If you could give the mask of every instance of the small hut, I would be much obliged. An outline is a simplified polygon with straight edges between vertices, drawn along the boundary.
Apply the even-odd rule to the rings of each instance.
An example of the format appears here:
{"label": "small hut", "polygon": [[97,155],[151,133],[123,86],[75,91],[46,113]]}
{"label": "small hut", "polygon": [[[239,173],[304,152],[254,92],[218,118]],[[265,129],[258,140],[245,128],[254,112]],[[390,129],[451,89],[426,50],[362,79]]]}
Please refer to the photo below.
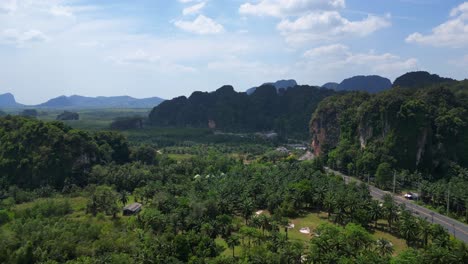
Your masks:
{"label": "small hut", "polygon": [[142,207],[142,204],[138,203],[133,203],[128,205],[123,208],[123,215],[126,216],[134,215],[140,212]]}

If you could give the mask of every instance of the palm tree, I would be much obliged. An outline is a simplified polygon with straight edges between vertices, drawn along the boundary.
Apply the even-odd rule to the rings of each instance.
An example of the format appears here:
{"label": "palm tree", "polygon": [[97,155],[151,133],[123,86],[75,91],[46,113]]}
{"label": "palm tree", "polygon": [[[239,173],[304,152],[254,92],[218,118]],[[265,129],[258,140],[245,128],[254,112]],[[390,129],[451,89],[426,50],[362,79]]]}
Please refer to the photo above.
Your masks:
{"label": "palm tree", "polygon": [[[289,219],[287,218],[283,218],[279,219],[278,223],[279,225],[284,227],[285,234],[286,236],[286,240],[288,239],[289,223]],[[275,224],[277,223],[272,223]]]}
{"label": "palm tree", "polygon": [[419,226],[414,217],[407,211],[403,211],[401,218],[400,225],[399,227],[401,236],[405,239],[408,246],[412,245],[417,239],[419,235]]}
{"label": "palm tree", "polygon": [[120,192],[120,197],[119,195],[120,200],[119,198],[120,201],[123,205],[124,206],[127,204],[128,200],[128,192],[124,190]]}
{"label": "palm tree", "polygon": [[222,238],[224,239],[228,238],[231,234],[233,230],[233,226],[232,224],[233,220],[231,216],[227,215],[223,214],[225,215],[220,215],[216,217],[216,225],[219,230],[219,234],[220,233]]}
{"label": "palm tree", "polygon": [[376,241],[376,243],[375,248],[377,252],[378,253],[382,256],[388,256],[392,255],[394,251],[393,244],[389,241],[383,238],[381,238]]}
{"label": "palm tree", "polygon": [[327,211],[328,214],[328,218],[330,218],[331,214],[333,211],[336,201],[335,197],[332,192],[327,192],[329,193],[326,193],[323,203],[324,207]]}
{"label": "palm tree", "polygon": [[249,219],[253,213],[254,209],[252,200],[249,198],[247,198],[242,201],[241,208],[242,214],[245,220],[245,224],[247,225]]}
{"label": "palm tree", "polygon": [[390,194],[385,194],[383,197],[383,208],[385,217],[387,220],[390,229],[392,228],[392,224],[398,219],[398,207],[395,202],[393,198]]}
{"label": "palm tree", "polygon": [[423,246],[426,247],[427,247],[429,239],[430,239],[432,231],[431,228],[431,224],[425,220],[419,220],[420,232],[421,237]]}
{"label": "palm tree", "polygon": [[369,211],[368,212],[371,220],[374,221],[374,227],[377,228],[377,222],[380,218],[382,214],[381,209],[380,203],[376,200],[372,200],[369,207]]}
{"label": "palm tree", "polygon": [[323,204],[327,190],[325,186],[326,185],[320,185],[316,187],[313,197],[313,200],[315,205],[318,206],[318,209],[321,210],[323,206]]}
{"label": "palm tree", "polygon": [[261,228],[262,222],[261,224],[261,220],[260,216],[262,215],[255,215],[251,217],[249,224],[249,226],[257,228]]}
{"label": "palm tree", "polygon": [[240,245],[239,237],[237,235],[233,234],[226,240],[227,245],[232,249],[233,259],[235,256],[235,247],[239,245]]}
{"label": "palm tree", "polygon": [[261,229],[262,227],[262,233],[264,237],[265,235],[265,230],[270,228],[271,224],[270,223],[271,218],[264,214],[262,214],[257,218],[259,218]]}

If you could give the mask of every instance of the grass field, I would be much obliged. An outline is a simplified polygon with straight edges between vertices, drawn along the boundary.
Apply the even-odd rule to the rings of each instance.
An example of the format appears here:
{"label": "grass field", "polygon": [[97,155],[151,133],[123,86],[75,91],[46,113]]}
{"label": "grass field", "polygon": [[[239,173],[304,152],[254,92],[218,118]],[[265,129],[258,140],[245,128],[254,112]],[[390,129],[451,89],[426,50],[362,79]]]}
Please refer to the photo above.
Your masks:
{"label": "grass field", "polygon": [[[295,228],[290,230],[288,235],[290,239],[294,240],[303,241],[308,241],[313,238],[313,231],[321,224],[330,223],[327,218],[327,213],[323,212],[318,213],[310,213],[303,217],[293,219],[289,219],[291,223],[295,224]],[[391,242],[394,246],[395,251],[394,253],[395,255],[399,253],[407,248],[406,244],[404,240],[396,237],[394,235],[378,230],[371,232],[371,234],[374,239],[378,239],[383,238]],[[298,231],[303,227],[309,227],[311,231],[311,234],[303,234]]]}
{"label": "grass field", "polygon": [[[313,239],[313,232],[319,225],[327,223],[331,223],[327,218],[327,213],[323,212],[313,212],[301,217],[289,219],[289,222],[294,224],[296,226],[288,231],[288,239],[303,242],[307,245],[310,240]],[[389,233],[378,230],[373,230],[375,231],[370,231],[371,235],[375,240],[383,238],[389,241],[393,244],[394,248],[394,255],[397,255],[401,252],[408,248],[404,240],[397,237]],[[232,249],[229,248],[224,240],[219,237],[216,241],[218,245],[222,245],[225,249],[222,255],[228,256],[232,256]],[[299,230],[304,227],[309,227],[311,231],[311,234],[304,234],[299,232]],[[235,247],[235,253],[237,257],[240,254],[242,250],[240,246]],[[385,221],[381,221],[379,224],[384,225]],[[285,234],[284,229],[281,229],[281,233]]]}

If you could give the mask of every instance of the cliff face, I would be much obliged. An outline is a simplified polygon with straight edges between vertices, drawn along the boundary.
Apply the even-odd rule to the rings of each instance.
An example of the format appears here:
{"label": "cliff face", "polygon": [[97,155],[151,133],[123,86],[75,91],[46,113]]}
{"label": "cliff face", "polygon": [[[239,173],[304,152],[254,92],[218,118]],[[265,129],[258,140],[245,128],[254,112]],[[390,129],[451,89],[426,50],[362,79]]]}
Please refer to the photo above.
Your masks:
{"label": "cliff face", "polygon": [[[357,109],[370,95],[359,92],[353,92],[347,94],[334,96],[324,99],[319,105],[312,118],[310,125],[310,129],[312,137],[312,145],[315,155],[318,156],[329,151],[337,146],[340,140],[342,133],[348,133],[349,129],[343,125],[347,123],[352,112],[356,111]],[[356,124],[352,126],[356,129]]]}
{"label": "cliff face", "polygon": [[359,93],[350,93],[330,97],[321,102],[313,115],[310,125],[314,155],[322,155],[338,167],[351,163],[355,166],[375,168],[380,162],[390,162],[395,167],[407,169],[434,172],[442,172],[452,161],[468,167],[467,149],[468,145],[468,106],[465,102],[468,92],[468,83],[459,82],[457,86],[446,88],[436,87],[420,89],[414,89],[394,88],[388,91],[374,95]]}

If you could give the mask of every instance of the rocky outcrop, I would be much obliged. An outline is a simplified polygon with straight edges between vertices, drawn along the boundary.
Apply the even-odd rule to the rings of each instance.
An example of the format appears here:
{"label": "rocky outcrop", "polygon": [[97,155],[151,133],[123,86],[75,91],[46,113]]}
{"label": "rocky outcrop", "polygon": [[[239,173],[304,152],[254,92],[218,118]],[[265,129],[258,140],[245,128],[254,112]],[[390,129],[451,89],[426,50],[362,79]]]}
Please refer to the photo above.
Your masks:
{"label": "rocky outcrop", "polygon": [[312,144],[313,152],[315,156],[319,156],[323,153],[334,147],[338,144],[340,132],[339,128],[338,119],[338,113],[334,111],[326,112],[328,111],[324,111],[317,114],[312,120],[311,124],[312,140]]}
{"label": "rocky outcrop", "polygon": [[371,93],[377,93],[388,89],[393,85],[389,79],[380,76],[374,75],[370,76],[356,76],[343,80],[336,88],[336,90],[341,91],[365,91]]}
{"label": "rocky outcrop", "polygon": [[17,103],[13,94],[9,93],[4,93],[6,94],[0,94],[0,107],[5,108],[10,108],[21,107],[22,105]]}
{"label": "rocky outcrop", "polygon": [[440,84],[445,83],[452,83],[456,81],[456,80],[449,78],[441,77],[438,75],[423,71],[417,71],[415,72],[410,72],[403,75],[397,78],[394,82],[393,86],[397,87],[416,88]]}
{"label": "rocky outcrop", "polygon": [[[277,90],[278,93],[281,89],[287,90],[286,89],[297,86],[298,85],[296,81],[291,79],[292,80],[280,80],[275,82],[265,83],[260,86],[270,85],[274,86]],[[258,87],[252,87],[245,92],[249,95],[250,95],[254,93]]]}
{"label": "rocky outcrop", "polygon": [[337,166],[345,166],[352,161],[353,166],[375,166],[382,162],[391,162],[392,166],[404,169],[425,171],[429,173],[435,172],[442,173],[453,161],[463,166],[468,166],[468,115],[468,105],[464,94],[468,86],[468,82],[458,82],[448,88],[433,86],[411,89],[395,87],[388,91],[374,95],[363,93],[349,93],[336,95],[323,100],[317,108],[310,123],[310,129],[312,137],[311,143],[316,156],[325,155]]}

